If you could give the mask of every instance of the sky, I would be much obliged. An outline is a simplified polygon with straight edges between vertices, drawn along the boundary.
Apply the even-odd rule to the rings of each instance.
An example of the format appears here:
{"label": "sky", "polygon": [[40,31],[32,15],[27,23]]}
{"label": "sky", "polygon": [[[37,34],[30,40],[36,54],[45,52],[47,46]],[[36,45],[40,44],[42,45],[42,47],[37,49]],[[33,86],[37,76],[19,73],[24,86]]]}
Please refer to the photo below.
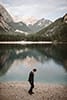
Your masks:
{"label": "sky", "polygon": [[52,20],[56,20],[57,18],[62,17],[66,12],[67,14],[67,0],[0,0],[0,4],[1,4],[7,9],[8,9],[9,12],[12,16],[25,17],[33,16],[37,18],[43,18]]}

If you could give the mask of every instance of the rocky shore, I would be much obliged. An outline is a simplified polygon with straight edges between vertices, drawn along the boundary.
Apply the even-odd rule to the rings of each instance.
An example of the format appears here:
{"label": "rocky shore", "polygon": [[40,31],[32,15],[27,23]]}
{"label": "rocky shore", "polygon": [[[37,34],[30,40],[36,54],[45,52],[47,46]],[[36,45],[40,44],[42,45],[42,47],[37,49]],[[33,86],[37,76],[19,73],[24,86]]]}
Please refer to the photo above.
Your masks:
{"label": "rocky shore", "polygon": [[28,82],[0,82],[0,100],[67,100],[67,85],[53,84],[47,84],[39,83],[35,83],[35,87],[33,91],[34,91],[34,94],[30,95],[28,94],[28,90],[30,86]]}

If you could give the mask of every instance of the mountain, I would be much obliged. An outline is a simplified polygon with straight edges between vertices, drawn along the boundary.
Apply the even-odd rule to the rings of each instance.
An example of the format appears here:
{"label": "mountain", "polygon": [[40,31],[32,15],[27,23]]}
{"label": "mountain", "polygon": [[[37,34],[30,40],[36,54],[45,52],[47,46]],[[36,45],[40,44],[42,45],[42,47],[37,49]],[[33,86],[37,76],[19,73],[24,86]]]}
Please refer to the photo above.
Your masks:
{"label": "mountain", "polygon": [[5,31],[7,31],[11,29],[11,26],[8,24],[14,21],[13,20],[12,18],[5,8],[1,5],[0,6],[0,27]]}
{"label": "mountain", "polygon": [[[23,17],[21,18],[20,16],[20,18],[16,16],[17,17],[13,17],[14,21],[17,22],[18,21],[23,22],[26,24],[29,29],[29,30],[32,34],[32,31],[34,33],[39,31],[52,23],[51,21],[43,18],[42,19],[38,19],[33,16],[29,17]],[[20,20],[21,20],[22,21],[20,21]]]}
{"label": "mountain", "polygon": [[9,24],[14,28],[15,32],[17,30],[26,32],[31,33],[31,29],[29,29],[27,25],[21,21],[19,22],[13,22]]}
{"label": "mountain", "polygon": [[1,5],[0,6],[0,41],[4,41],[8,40],[7,41],[9,40],[14,41],[12,40],[18,41],[16,40],[20,41],[21,40],[30,41],[28,40],[33,41],[43,41],[47,40],[54,41],[67,41],[67,14],[66,14],[62,17],[53,22],[49,21],[51,20],[46,20],[43,18],[37,21],[36,23],[27,25],[23,22],[19,21],[21,22],[14,22],[13,18],[11,16],[5,8]]}
{"label": "mountain", "polygon": [[23,16],[21,17],[17,16],[13,16],[14,21],[16,22],[20,22],[21,21],[25,23],[27,25],[32,24],[32,25],[38,21],[38,19],[36,17],[32,16]]}
{"label": "mountain", "polygon": [[[25,35],[28,35],[26,34],[31,33],[31,31],[25,23],[21,22],[14,22],[13,18],[11,16],[5,8],[1,5],[0,6],[0,40],[4,40],[2,41],[9,40],[24,40],[25,39]],[[18,33],[17,31],[18,29]]]}
{"label": "mountain", "polygon": [[34,40],[41,41],[39,40],[43,41],[47,40],[54,41],[67,41],[67,14],[64,15],[64,16],[58,19],[48,26],[35,34],[33,34],[30,36],[29,34],[28,39],[29,40],[31,40],[36,41]]}
{"label": "mountain", "polygon": [[2,27],[5,31],[9,31],[11,28],[14,32],[16,29],[19,30],[26,32],[31,32],[31,31],[27,26],[25,23],[21,22],[14,22],[13,18],[11,16],[5,8],[1,5],[0,6],[0,27]]}
{"label": "mountain", "polygon": [[28,26],[32,31],[33,32],[37,32],[41,30],[51,24],[52,22],[49,20],[43,18],[37,21],[37,22],[32,25],[33,24],[29,24]]}

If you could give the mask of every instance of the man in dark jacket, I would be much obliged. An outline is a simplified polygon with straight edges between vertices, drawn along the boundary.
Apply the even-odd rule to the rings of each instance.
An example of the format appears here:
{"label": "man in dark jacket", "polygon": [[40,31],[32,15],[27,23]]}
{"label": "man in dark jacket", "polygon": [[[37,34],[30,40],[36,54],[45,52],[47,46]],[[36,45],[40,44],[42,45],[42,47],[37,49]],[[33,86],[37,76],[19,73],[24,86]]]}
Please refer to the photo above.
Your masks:
{"label": "man in dark jacket", "polygon": [[31,86],[28,92],[29,94],[33,94],[34,82],[34,72],[38,71],[35,69],[34,69],[29,73],[29,77],[28,80]]}

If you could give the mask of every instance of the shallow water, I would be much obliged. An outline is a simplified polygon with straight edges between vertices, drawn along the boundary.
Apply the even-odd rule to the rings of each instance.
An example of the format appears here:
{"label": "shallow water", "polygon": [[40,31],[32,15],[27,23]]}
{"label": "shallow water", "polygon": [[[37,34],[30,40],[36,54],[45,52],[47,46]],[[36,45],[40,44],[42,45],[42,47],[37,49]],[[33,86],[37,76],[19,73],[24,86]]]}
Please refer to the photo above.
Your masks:
{"label": "shallow water", "polygon": [[67,46],[65,45],[59,45],[55,46],[51,45],[46,45],[42,44],[38,45],[30,45],[26,44],[28,45],[0,45],[0,82],[3,81],[27,81],[28,79],[29,72],[34,68],[37,68],[37,72],[35,74],[35,81],[40,82],[50,83],[67,84],[67,57],[66,52],[67,54]]}

